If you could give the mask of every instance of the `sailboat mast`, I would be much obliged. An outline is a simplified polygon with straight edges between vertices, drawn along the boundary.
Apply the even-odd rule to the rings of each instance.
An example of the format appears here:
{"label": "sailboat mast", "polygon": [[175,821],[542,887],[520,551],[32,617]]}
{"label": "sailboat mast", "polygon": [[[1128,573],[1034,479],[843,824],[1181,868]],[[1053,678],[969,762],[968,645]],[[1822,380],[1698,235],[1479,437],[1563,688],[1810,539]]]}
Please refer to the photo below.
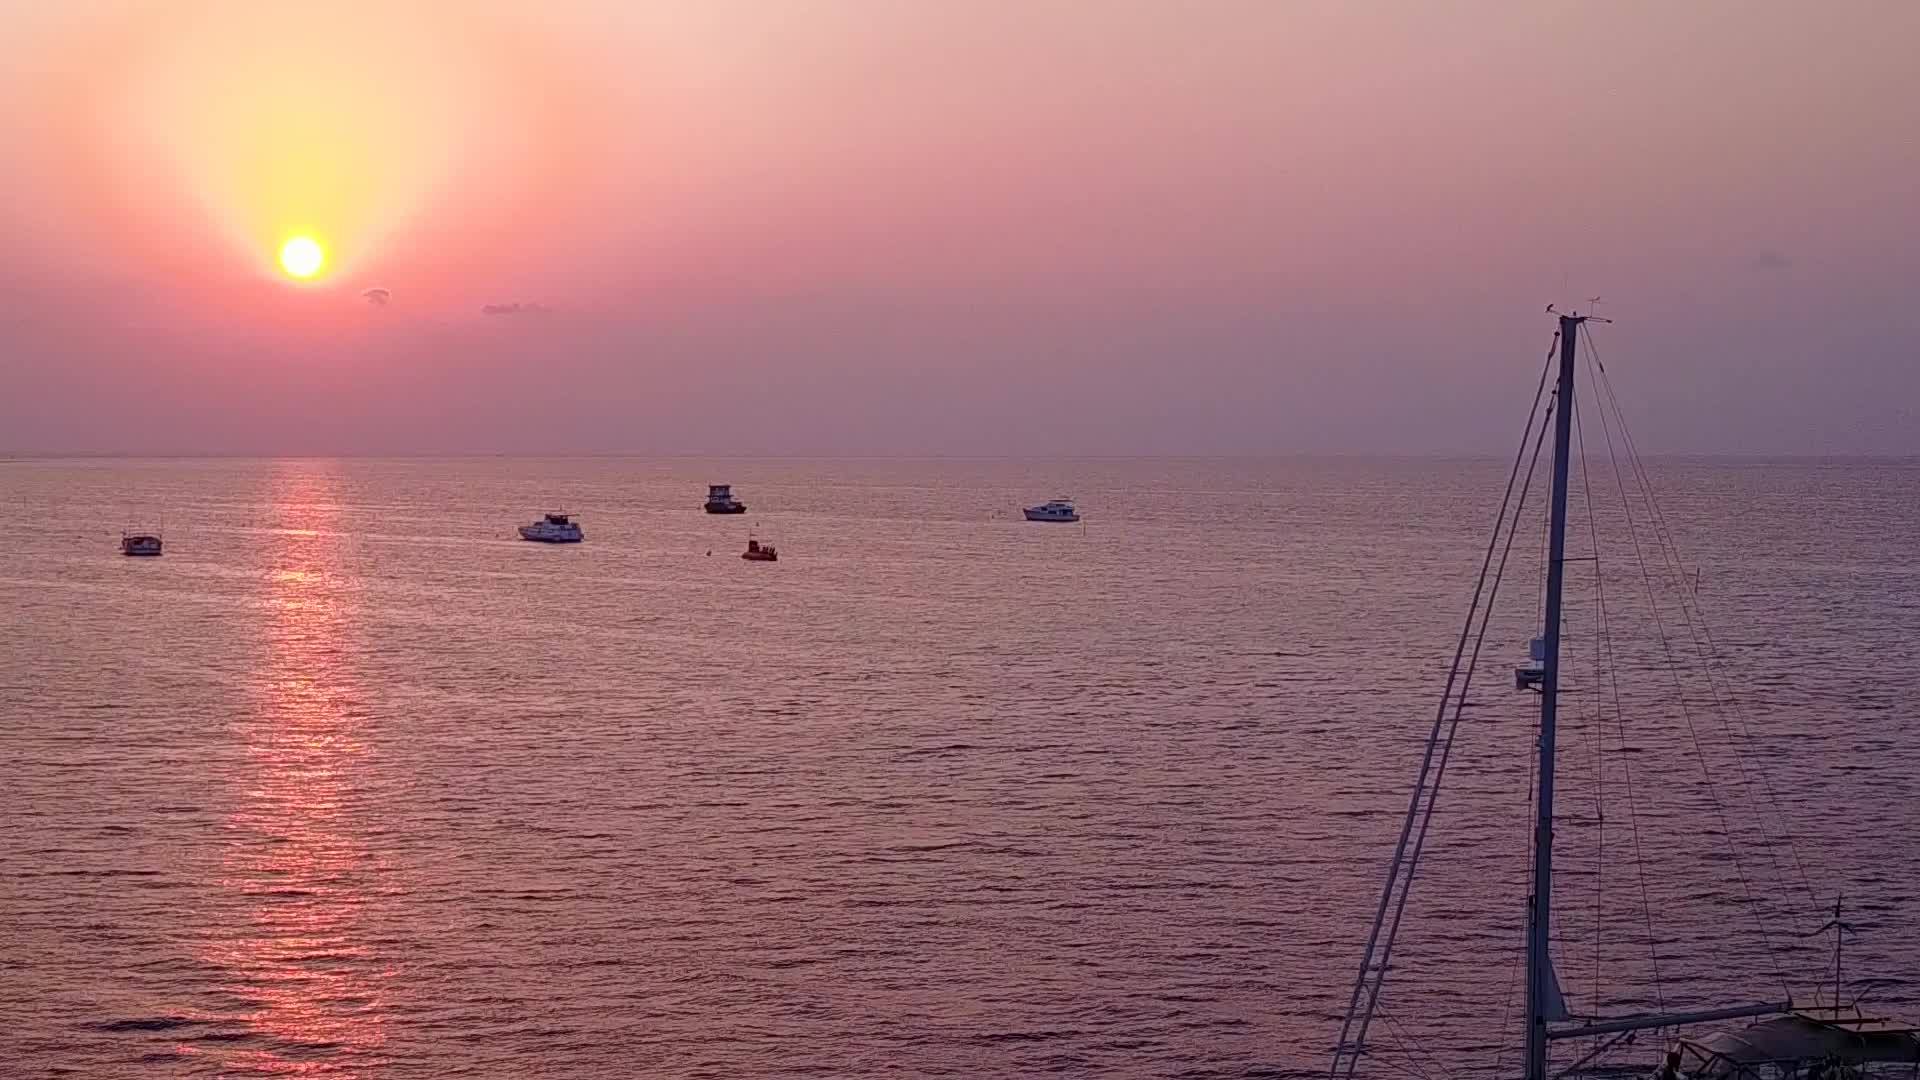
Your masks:
{"label": "sailboat mast", "polygon": [[1550,511],[1542,689],[1538,749],[1536,815],[1533,838],[1532,893],[1529,902],[1527,954],[1527,995],[1526,1080],[1547,1080],[1548,1015],[1551,979],[1549,939],[1551,917],[1553,820],[1557,707],[1563,579],[1575,365],[1578,332],[1585,318],[1577,314],[1559,317],[1559,361],[1555,408],[1555,434]]}

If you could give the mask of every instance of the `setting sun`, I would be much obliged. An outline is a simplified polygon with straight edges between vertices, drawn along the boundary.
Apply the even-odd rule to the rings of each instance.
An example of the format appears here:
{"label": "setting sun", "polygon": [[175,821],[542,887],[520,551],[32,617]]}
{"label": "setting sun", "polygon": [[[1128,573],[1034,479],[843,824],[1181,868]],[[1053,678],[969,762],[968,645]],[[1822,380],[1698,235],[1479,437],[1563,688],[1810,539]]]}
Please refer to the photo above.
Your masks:
{"label": "setting sun", "polygon": [[280,252],[281,267],[291,276],[303,279],[314,277],[325,264],[325,254],[320,244],[310,236],[294,236],[286,241]]}

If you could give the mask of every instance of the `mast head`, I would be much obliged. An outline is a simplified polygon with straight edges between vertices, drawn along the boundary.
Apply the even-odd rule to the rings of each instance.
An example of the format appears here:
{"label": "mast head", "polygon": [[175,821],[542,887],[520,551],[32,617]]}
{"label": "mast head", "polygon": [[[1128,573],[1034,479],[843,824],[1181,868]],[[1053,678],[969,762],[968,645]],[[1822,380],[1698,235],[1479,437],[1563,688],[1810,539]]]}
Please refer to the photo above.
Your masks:
{"label": "mast head", "polygon": [[[1563,327],[1567,324],[1579,325],[1589,321],[1596,321],[1604,323],[1612,323],[1612,319],[1590,314],[1582,315],[1576,310],[1570,314],[1561,312],[1557,309],[1557,305],[1550,303],[1545,307],[1545,313],[1555,315],[1561,320]],[[1591,298],[1596,303],[1600,298]]]}

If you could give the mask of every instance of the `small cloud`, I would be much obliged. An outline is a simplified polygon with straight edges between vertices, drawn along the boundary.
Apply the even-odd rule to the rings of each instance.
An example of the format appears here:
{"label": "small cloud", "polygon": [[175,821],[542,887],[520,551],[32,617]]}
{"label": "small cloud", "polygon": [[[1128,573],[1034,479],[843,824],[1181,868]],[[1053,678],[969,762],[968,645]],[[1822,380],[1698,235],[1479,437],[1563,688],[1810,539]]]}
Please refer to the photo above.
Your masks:
{"label": "small cloud", "polygon": [[513,303],[491,303],[483,305],[481,309],[482,314],[492,316],[506,316],[526,314],[546,314],[550,309],[538,303],[511,302]]}
{"label": "small cloud", "polygon": [[366,302],[372,306],[381,307],[387,306],[391,300],[391,291],[384,288],[371,288],[360,293]]}
{"label": "small cloud", "polygon": [[1792,267],[1792,260],[1787,256],[1777,251],[1771,250],[1763,250],[1752,257],[1749,262],[1750,266],[1756,270],[1769,271],[1780,271]]}

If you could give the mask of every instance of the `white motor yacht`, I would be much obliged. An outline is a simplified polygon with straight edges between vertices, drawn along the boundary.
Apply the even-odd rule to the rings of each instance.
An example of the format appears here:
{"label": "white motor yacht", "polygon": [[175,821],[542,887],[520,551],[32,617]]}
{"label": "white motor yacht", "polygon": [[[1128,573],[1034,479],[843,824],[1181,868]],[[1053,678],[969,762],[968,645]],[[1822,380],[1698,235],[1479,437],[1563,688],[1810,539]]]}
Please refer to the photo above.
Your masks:
{"label": "white motor yacht", "polygon": [[1023,508],[1024,515],[1027,521],[1070,523],[1080,521],[1079,516],[1071,499],[1058,498],[1037,506]]}
{"label": "white motor yacht", "polygon": [[544,515],[541,521],[519,527],[519,534],[523,540],[548,543],[577,543],[585,539],[581,527],[565,514],[549,513]]}

